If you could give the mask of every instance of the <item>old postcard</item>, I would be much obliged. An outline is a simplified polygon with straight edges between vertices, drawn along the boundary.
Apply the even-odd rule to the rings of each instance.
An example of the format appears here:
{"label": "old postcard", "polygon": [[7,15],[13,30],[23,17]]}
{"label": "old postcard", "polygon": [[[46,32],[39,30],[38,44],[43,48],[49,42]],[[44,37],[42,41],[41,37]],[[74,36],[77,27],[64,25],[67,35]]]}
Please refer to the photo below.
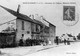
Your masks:
{"label": "old postcard", "polygon": [[80,23],[80,1],[78,0],[0,0],[0,55],[3,56],[79,56],[80,54]]}

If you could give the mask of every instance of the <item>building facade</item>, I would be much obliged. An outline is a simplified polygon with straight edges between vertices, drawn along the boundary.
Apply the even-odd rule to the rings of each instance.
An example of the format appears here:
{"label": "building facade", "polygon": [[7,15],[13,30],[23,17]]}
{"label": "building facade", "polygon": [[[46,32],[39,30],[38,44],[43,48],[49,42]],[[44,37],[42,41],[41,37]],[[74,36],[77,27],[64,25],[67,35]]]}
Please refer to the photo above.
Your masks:
{"label": "building facade", "polygon": [[22,37],[24,41],[27,39],[41,39],[45,40],[50,41],[53,43],[54,42],[55,34],[55,29],[56,29],[54,25],[53,24],[49,24],[49,26],[46,26],[43,22],[33,19],[32,19],[26,15],[20,13],[12,10],[4,7],[2,6],[0,6],[1,7],[7,11],[11,14],[15,16],[16,18],[15,22],[16,28],[15,27],[16,32],[15,30],[16,35],[15,38],[16,43],[19,43],[19,41]]}
{"label": "building facade", "polygon": [[30,38],[31,40],[31,22],[25,21],[26,20],[16,19],[16,27],[17,31],[16,32],[16,40],[19,41],[19,39],[23,38],[23,40],[27,40],[25,39]]}

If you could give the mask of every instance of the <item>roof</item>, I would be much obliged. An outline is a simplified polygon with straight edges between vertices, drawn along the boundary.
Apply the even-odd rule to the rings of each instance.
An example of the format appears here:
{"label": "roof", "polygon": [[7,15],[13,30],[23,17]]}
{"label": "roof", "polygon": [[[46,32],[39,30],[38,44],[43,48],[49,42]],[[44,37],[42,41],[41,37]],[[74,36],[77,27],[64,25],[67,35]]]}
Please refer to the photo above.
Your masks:
{"label": "roof", "polygon": [[20,19],[28,21],[33,23],[38,24],[42,26],[43,26],[43,23],[37,20],[33,20],[26,15],[19,13],[18,13],[15,11],[11,9],[9,9],[0,5],[0,7],[1,7],[13,15],[17,17],[17,19]]}
{"label": "roof", "polygon": [[62,37],[64,36],[73,37],[75,37],[70,34],[63,34]]}
{"label": "roof", "polygon": [[70,34],[66,34],[70,37],[74,37]]}
{"label": "roof", "polygon": [[48,22],[50,26],[51,25],[55,27],[57,27],[45,19],[43,17],[43,20],[47,22],[47,24]]}
{"label": "roof", "polygon": [[33,19],[33,21],[39,24],[44,25],[42,22],[35,19]]}

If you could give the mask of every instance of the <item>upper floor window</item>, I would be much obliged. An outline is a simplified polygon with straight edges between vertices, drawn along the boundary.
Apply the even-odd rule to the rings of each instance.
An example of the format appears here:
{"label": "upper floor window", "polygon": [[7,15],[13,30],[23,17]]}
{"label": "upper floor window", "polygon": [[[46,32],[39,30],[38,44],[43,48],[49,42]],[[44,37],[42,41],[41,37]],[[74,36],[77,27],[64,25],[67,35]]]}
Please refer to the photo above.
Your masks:
{"label": "upper floor window", "polygon": [[27,34],[30,34],[30,31],[27,31]]}
{"label": "upper floor window", "polygon": [[24,30],[24,21],[22,21],[22,30]]}

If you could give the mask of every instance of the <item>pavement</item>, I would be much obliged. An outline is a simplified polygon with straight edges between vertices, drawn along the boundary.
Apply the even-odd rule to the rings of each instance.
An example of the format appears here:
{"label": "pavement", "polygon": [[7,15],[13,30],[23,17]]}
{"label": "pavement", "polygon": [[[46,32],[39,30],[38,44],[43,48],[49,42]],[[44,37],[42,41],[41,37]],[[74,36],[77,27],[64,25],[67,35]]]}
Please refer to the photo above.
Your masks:
{"label": "pavement", "polygon": [[57,46],[58,47],[48,49],[34,53],[27,55],[23,55],[26,56],[80,56],[80,42],[73,42],[69,45],[65,45]]}
{"label": "pavement", "polygon": [[[26,47],[27,46],[22,47],[10,48],[8,48],[0,49],[1,51],[1,55],[0,56],[23,56],[31,54],[42,51],[53,48],[57,47],[64,46],[64,44],[61,44],[57,45],[55,44],[53,45],[42,46],[40,45],[36,46],[32,46]],[[72,42],[72,44],[73,44],[73,43]]]}

